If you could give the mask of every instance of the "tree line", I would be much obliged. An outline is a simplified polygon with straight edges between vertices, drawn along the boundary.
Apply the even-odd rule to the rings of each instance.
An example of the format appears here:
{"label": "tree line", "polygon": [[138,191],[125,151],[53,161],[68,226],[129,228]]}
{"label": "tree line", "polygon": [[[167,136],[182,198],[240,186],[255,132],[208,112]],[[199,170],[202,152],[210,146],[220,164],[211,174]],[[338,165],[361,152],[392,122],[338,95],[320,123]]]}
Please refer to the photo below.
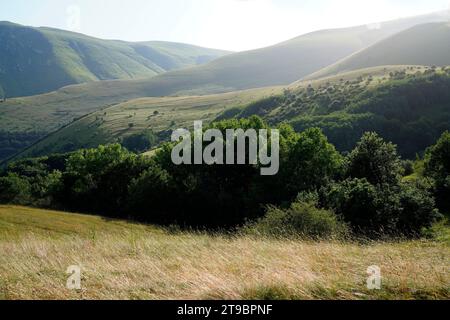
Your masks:
{"label": "tree line", "polygon": [[[450,134],[446,131],[434,146],[429,147],[423,159],[417,159],[423,164],[421,172],[413,172],[411,163],[400,158],[395,145],[384,140],[374,132],[365,133],[352,151],[345,155],[337,151],[320,129],[313,127],[297,133],[289,124],[282,123],[278,127],[280,134],[280,172],[274,176],[260,176],[259,165],[173,165],[171,158],[172,143],[164,143],[152,157],[135,154],[119,144],[114,144],[76,151],[72,153],[22,160],[12,163],[0,175],[0,203],[11,203],[67,210],[157,224],[206,229],[232,229],[240,227],[259,233],[274,233],[303,234],[314,237],[332,236],[338,234],[360,234],[372,237],[387,235],[418,236],[449,211],[450,179]],[[256,115],[249,118],[221,120],[210,125],[217,129],[269,129],[268,124]]]}

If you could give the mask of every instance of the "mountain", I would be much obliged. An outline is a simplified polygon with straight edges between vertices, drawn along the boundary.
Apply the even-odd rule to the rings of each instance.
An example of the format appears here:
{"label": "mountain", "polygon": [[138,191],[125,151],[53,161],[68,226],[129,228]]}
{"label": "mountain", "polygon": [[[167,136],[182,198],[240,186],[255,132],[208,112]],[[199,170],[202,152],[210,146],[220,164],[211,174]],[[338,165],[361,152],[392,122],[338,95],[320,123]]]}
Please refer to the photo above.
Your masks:
{"label": "mountain", "polygon": [[27,96],[52,91],[67,85],[99,80],[120,79],[129,79],[149,77],[168,71],[206,63],[230,52],[204,48],[185,44],[165,42],[147,42],[133,43],[121,41],[103,40],[71,32],[48,28],[35,28],[23,26],[7,22],[0,22],[0,85],[8,97]]}
{"label": "mountain", "polygon": [[265,48],[232,54],[222,57],[204,65],[166,73],[158,76],[148,82],[147,89],[147,94],[151,96],[161,96],[175,94],[199,94],[237,90],[277,85],[287,85],[322,69],[350,55],[389,37],[419,24],[437,21],[448,21],[450,13],[444,12],[391,21],[377,24],[338,29],[325,30],[314,32]]}
{"label": "mountain", "polygon": [[[130,43],[121,41],[106,41],[70,32],[47,28],[32,28],[4,22],[0,26],[0,83],[9,98],[53,91],[66,85],[90,81],[116,79],[131,79],[149,77],[168,71],[196,65],[210,61],[227,53],[222,51],[201,48],[187,45],[159,42]],[[317,71],[398,32],[422,23],[448,20],[449,13],[435,13],[431,14],[370,25],[349,28],[326,30],[310,33],[270,47],[225,56],[206,65],[177,72],[157,79],[156,86],[150,81],[148,90],[151,95],[167,95],[178,91],[219,92],[275,85],[286,85]]]}
{"label": "mountain", "polygon": [[354,54],[342,60],[307,77],[309,79],[320,78],[348,71],[371,67],[387,65],[412,65],[443,66],[450,65],[450,22],[444,23],[435,23],[419,25],[394,35]]}
{"label": "mountain", "polygon": [[[270,47],[240,53],[230,54],[200,66],[190,67],[181,70],[171,71],[149,78],[126,80],[112,80],[98,81],[65,87],[50,93],[28,97],[10,99],[0,104],[0,159],[5,159],[51,133],[91,113],[138,98],[149,97],[199,95],[229,92],[269,86],[288,85],[338,61],[352,54],[386,39],[413,26],[427,22],[448,20],[449,13],[435,13],[433,14],[397,20],[372,25],[349,28],[326,30],[310,33]],[[32,83],[37,85],[36,77]],[[442,41],[449,40],[443,36]]]}

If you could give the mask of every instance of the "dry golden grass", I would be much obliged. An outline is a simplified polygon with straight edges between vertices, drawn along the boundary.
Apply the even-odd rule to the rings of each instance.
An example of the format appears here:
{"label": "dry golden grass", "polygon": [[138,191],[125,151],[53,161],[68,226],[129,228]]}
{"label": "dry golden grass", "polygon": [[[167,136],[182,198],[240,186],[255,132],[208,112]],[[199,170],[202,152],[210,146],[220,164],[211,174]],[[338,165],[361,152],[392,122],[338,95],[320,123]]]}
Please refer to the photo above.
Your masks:
{"label": "dry golden grass", "polygon": [[[217,236],[195,233],[171,233],[152,227],[117,221],[109,221],[95,217],[0,205],[0,299],[326,299],[414,299],[419,298],[448,299],[450,282],[449,265],[450,250],[447,242],[417,241],[363,245],[355,243],[317,242],[259,239],[242,236]],[[66,289],[66,268],[71,265],[80,265],[82,269],[82,291],[73,291]],[[369,291],[366,287],[366,270],[369,265],[377,265],[381,268],[383,279],[382,290]]]}

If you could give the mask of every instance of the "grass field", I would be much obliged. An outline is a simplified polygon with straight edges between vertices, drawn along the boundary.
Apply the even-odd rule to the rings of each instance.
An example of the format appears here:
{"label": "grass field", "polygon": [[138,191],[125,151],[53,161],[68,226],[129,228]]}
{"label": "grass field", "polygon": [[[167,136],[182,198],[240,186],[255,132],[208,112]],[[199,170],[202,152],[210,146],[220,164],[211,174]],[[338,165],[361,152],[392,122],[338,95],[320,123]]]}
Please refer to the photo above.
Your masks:
{"label": "grass field", "polygon": [[[367,244],[332,242],[314,242],[298,240],[279,240],[261,239],[244,236],[208,235],[203,233],[171,232],[159,228],[120,221],[112,221],[97,217],[10,206],[0,206],[0,299],[446,299],[450,299],[449,246],[448,237],[432,241],[408,241],[393,243],[378,242]],[[72,265],[79,265],[82,269],[82,289],[78,291],[66,290],[67,268]],[[366,288],[367,266],[378,265],[382,273],[382,290],[372,290]]]}

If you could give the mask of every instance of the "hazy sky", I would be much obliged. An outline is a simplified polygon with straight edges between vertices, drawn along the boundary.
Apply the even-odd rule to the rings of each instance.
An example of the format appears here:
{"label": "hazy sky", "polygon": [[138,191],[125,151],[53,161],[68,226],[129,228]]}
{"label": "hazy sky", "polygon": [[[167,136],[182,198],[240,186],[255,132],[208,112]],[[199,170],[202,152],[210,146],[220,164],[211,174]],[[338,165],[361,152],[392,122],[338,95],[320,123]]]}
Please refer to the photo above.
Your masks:
{"label": "hazy sky", "polygon": [[450,10],[450,0],[0,0],[0,19],[33,26],[49,26],[64,29],[69,29],[102,38],[134,41],[161,40],[182,42],[217,48],[239,51],[271,45],[317,29],[349,26],[376,22],[440,10]]}

